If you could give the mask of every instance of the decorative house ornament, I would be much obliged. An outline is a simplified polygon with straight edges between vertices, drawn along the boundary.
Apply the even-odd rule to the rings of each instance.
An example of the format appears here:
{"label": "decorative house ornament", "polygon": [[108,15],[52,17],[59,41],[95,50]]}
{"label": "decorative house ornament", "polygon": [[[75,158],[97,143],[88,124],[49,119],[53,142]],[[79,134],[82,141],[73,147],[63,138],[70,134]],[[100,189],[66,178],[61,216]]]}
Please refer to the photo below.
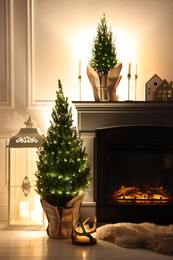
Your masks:
{"label": "decorative house ornament", "polygon": [[89,61],[89,65],[87,68],[87,74],[91,84],[93,88],[93,92],[95,101],[117,101],[118,99],[116,94],[116,90],[121,79],[120,73],[123,65],[118,62],[115,43],[113,39],[113,35],[111,29],[108,29],[107,24],[106,17],[104,13],[103,16],[97,29],[97,34],[94,39],[91,58]]}
{"label": "decorative house ornament", "polygon": [[73,221],[72,238],[72,243],[76,245],[94,245],[97,243],[97,239],[90,235],[96,232],[96,217],[94,217],[94,220],[92,224],[91,223],[87,223],[89,219],[88,217],[83,223],[83,221],[79,222],[79,215],[76,219],[75,217]]}
{"label": "decorative house ornament", "polygon": [[156,99],[156,88],[162,83],[162,79],[156,74],[145,84],[145,97],[146,101],[155,101]]}
{"label": "decorative house ornament", "polygon": [[169,84],[166,79],[162,80],[158,75],[155,74],[146,84],[145,86],[146,94],[146,101],[172,101],[173,99],[173,89],[172,82]]}
{"label": "decorative house ornament", "polygon": [[161,101],[173,101],[173,87],[164,79],[160,85],[156,88],[156,100]]}

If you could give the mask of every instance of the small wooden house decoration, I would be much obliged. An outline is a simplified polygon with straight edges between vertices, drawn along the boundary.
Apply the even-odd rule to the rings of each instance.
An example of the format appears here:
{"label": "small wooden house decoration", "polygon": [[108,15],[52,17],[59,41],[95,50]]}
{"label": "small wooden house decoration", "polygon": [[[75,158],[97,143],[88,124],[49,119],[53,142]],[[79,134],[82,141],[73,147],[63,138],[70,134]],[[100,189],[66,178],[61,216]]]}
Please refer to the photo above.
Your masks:
{"label": "small wooden house decoration", "polygon": [[145,84],[145,100],[148,101],[155,101],[156,99],[156,88],[162,83],[162,79],[156,74]]}
{"label": "small wooden house decoration", "polygon": [[156,92],[156,100],[159,101],[173,101],[173,88],[171,84],[170,84],[164,79],[161,84],[157,87]]}

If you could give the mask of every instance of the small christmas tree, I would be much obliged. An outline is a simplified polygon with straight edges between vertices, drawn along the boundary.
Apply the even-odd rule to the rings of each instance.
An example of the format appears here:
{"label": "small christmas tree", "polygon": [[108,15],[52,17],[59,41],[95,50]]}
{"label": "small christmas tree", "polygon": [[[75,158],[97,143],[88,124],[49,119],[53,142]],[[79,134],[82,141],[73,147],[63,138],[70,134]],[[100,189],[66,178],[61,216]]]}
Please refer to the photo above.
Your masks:
{"label": "small christmas tree", "polygon": [[100,75],[105,74],[111,69],[118,64],[117,54],[116,51],[115,42],[113,39],[113,34],[111,28],[109,30],[108,28],[105,14],[104,13],[102,19],[101,17],[101,22],[98,26],[97,30],[97,34],[94,39],[92,50],[92,56],[89,62],[89,65],[100,74]]}
{"label": "small christmas tree", "polygon": [[38,170],[36,174],[37,179],[36,184],[38,194],[45,200],[52,205],[63,206],[70,200],[79,193],[80,190],[89,187],[91,178],[90,173],[90,167],[85,150],[82,146],[83,142],[79,136],[76,129],[73,125],[72,115],[71,108],[69,110],[68,99],[64,97],[62,85],[59,79],[58,84],[58,88],[55,106],[52,112],[52,120],[49,128],[47,132],[47,137],[43,136],[43,143],[42,147],[38,151],[38,160],[37,164]]}

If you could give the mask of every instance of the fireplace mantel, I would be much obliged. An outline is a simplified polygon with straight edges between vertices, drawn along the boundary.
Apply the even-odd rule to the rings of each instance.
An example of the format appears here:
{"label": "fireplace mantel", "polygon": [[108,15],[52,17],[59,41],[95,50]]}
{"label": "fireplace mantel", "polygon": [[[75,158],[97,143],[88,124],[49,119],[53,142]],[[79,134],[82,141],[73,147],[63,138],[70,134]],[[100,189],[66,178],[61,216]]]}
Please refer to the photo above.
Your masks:
{"label": "fireplace mantel", "polygon": [[92,102],[74,101],[73,103],[77,109],[78,127],[78,132],[88,131],[92,131],[98,128],[112,126],[120,125],[143,124],[152,124],[168,126],[173,126],[173,102],[157,102],[135,101],[113,102]]}
{"label": "fireplace mantel", "polygon": [[[95,130],[100,128],[104,128],[116,126],[135,125],[150,125],[165,126],[169,126],[173,127],[173,102],[157,102],[135,101],[113,102],[105,102],[85,101],[87,102],[79,101],[72,101],[77,111],[77,127],[82,139],[84,140],[84,145],[86,149],[91,166],[91,173],[94,178],[94,150]],[[85,197],[84,206],[91,207],[91,208],[95,207],[94,183],[91,188]]]}
{"label": "fireplace mantel", "polygon": [[99,111],[108,110],[112,110],[116,109],[121,110],[125,110],[129,109],[131,110],[139,108],[142,110],[152,110],[156,108],[160,109],[158,110],[166,109],[170,110],[170,108],[173,108],[173,102],[169,102],[145,101],[127,101],[109,102],[105,102],[87,101],[73,101],[72,103],[76,106],[77,110],[83,111],[87,110],[90,111],[94,110]]}

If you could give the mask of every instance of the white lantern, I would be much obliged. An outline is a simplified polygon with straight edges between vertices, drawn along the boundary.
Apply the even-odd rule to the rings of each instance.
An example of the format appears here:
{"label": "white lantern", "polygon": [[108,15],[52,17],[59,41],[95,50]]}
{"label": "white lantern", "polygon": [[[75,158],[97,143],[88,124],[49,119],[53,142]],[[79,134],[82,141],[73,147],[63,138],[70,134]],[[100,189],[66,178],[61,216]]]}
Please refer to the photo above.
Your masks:
{"label": "white lantern", "polygon": [[44,224],[43,212],[42,209],[39,195],[36,193],[35,188],[36,179],[35,174],[37,170],[37,150],[42,144],[42,137],[39,133],[38,129],[34,127],[35,123],[30,115],[29,118],[24,122],[26,127],[21,129],[18,134],[13,136],[9,141],[8,148],[8,161],[9,183],[9,226],[38,226],[42,227]]}

